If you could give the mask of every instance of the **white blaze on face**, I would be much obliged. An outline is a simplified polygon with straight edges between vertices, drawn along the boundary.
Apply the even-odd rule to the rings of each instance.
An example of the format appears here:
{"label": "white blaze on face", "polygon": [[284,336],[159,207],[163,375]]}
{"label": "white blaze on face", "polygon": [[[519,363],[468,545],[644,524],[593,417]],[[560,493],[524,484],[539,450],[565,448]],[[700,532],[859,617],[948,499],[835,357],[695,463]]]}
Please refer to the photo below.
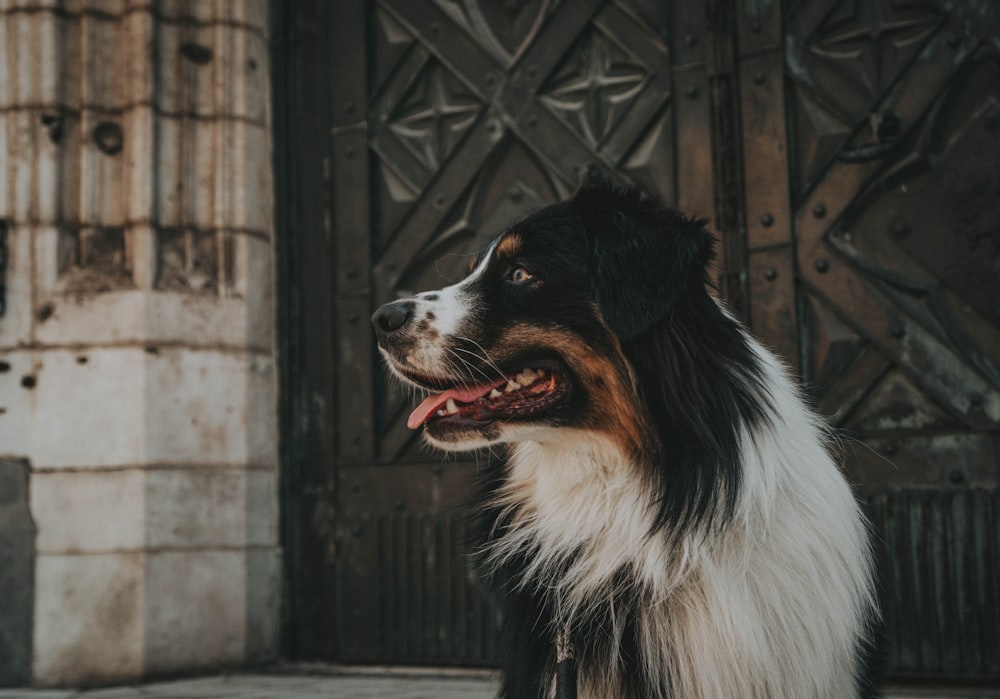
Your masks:
{"label": "white blaze on face", "polygon": [[462,281],[439,290],[420,293],[413,298],[415,305],[413,323],[427,322],[428,331],[421,336],[417,345],[405,358],[407,364],[416,371],[428,375],[439,375],[449,373],[448,368],[457,360],[447,350],[454,337],[460,334],[463,325],[473,309],[474,298],[470,291],[471,285],[482,276],[491,259],[497,243],[493,243],[483,256],[476,268]]}
{"label": "white blaze on face", "polygon": [[435,330],[443,338],[454,336],[469,313],[469,303],[468,296],[463,288],[464,281],[458,284],[446,287],[438,291],[419,294],[414,298],[417,302],[417,318],[424,317],[430,317],[430,327]]}

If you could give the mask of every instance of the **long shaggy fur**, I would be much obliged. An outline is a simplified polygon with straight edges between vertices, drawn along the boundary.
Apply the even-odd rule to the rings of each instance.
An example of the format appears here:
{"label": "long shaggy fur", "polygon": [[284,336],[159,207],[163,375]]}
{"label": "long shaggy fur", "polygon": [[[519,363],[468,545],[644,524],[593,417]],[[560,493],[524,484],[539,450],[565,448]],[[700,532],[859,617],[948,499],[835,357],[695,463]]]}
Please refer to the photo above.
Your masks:
{"label": "long shaggy fur", "polygon": [[[537,356],[558,360],[556,375],[568,388],[542,410],[470,418],[472,407],[426,422],[428,441],[449,450],[505,443],[507,458],[490,466],[480,501],[480,565],[503,601],[505,662],[501,696],[510,699],[553,697],[556,659],[554,639],[567,628],[575,648],[580,698],[833,699],[878,695],[871,677],[872,631],[877,619],[866,527],[857,503],[829,453],[829,433],[807,408],[785,370],[705,289],[713,243],[701,224],[636,193],[602,186],[587,188],[569,202],[552,206],[516,224],[482,255],[467,281],[405,302],[406,320],[396,329],[376,314],[381,346],[394,372],[427,388],[472,384],[492,371],[508,376]],[[437,317],[450,318],[446,333],[434,328]],[[444,361],[462,350],[469,360]]]}

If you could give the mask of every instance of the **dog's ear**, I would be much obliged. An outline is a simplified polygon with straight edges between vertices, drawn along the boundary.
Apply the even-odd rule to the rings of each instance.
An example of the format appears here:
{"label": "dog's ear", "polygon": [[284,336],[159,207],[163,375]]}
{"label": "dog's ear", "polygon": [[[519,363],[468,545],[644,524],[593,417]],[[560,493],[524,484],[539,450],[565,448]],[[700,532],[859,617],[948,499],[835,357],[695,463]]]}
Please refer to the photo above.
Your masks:
{"label": "dog's ear", "polygon": [[713,253],[713,240],[701,221],[689,219],[674,210],[665,207],[636,188],[620,189],[603,183],[586,186],[579,190],[573,200],[573,205],[585,231],[588,250],[591,285],[597,305],[607,325],[626,343],[660,321],[685,292],[704,293],[708,265]]}

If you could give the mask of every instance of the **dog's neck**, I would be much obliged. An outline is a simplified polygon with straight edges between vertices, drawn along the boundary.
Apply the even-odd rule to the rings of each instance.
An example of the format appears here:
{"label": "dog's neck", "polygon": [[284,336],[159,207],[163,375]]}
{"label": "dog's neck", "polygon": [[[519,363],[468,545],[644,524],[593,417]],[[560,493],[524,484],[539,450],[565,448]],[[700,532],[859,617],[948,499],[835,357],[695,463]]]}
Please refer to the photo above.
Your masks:
{"label": "dog's neck", "polygon": [[612,440],[581,431],[562,430],[559,439],[521,442],[511,446],[506,481],[497,493],[497,503],[512,514],[511,525],[493,545],[490,557],[499,562],[520,551],[535,549],[530,569],[522,571],[524,578],[562,587],[573,597],[600,588],[626,567],[642,576],[644,569],[657,578],[663,578],[664,554],[662,539],[650,537],[655,509],[641,478],[636,478],[635,466]]}
{"label": "dog's neck", "polygon": [[[639,493],[634,492],[635,466],[614,441],[588,431],[562,429],[551,439],[521,442],[511,445],[506,490],[515,495],[524,507],[550,517],[565,513],[570,521],[580,516],[579,508],[588,506],[586,501],[638,497]],[[631,505],[641,508],[644,503],[631,501]],[[602,521],[598,526],[611,523]]]}

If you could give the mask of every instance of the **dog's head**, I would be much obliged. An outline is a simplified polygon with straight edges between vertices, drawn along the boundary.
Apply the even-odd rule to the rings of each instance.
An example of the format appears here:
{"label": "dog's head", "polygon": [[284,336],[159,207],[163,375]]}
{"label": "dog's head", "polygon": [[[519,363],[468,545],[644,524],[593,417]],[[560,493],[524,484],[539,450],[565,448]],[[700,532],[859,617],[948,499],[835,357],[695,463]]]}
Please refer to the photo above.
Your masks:
{"label": "dog's head", "polygon": [[381,350],[391,370],[405,381],[432,393],[409,417],[410,428],[423,427],[429,442],[448,450],[472,449],[496,443],[546,439],[554,428],[574,427],[610,433],[629,450],[648,440],[649,418],[631,348],[655,335],[652,329],[668,322],[673,310],[693,297],[707,302],[706,267],[712,255],[712,240],[700,222],[691,220],[635,191],[597,185],[581,189],[573,199],[543,209],[510,227],[477,257],[467,278],[455,285],[382,306],[372,317]]}

